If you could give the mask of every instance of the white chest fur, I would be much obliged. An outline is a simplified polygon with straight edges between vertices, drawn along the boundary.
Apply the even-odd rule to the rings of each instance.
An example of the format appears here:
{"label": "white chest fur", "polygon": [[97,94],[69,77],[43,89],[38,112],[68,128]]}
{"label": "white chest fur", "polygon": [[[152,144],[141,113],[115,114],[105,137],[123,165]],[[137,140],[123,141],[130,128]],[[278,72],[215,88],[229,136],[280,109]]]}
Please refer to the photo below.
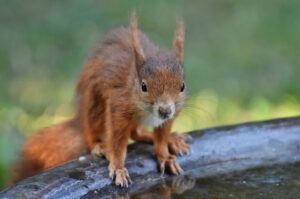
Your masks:
{"label": "white chest fur", "polygon": [[144,116],[141,121],[143,125],[150,127],[157,127],[161,125],[165,120],[161,119],[158,115],[153,114],[149,114],[149,115]]}

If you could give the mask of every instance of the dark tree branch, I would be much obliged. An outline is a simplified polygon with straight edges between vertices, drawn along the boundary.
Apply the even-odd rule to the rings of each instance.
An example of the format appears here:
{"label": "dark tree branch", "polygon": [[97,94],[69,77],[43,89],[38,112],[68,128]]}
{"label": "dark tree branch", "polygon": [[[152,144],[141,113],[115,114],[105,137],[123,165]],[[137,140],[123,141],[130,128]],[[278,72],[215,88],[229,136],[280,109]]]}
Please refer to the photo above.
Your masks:
{"label": "dark tree branch", "polygon": [[[194,138],[191,147],[192,152],[189,156],[178,157],[178,161],[182,166],[186,173],[196,178],[218,174],[227,172],[280,163],[295,162],[300,160],[300,117],[280,119],[262,122],[258,122],[194,131],[189,134]],[[114,186],[108,176],[108,162],[103,159],[90,156],[86,156],[84,160],[75,160],[26,179],[8,188],[0,193],[0,198],[87,198],[106,197],[112,194],[129,193],[135,193],[148,188],[158,183],[163,179],[168,179],[172,177],[166,175],[161,177],[157,169],[157,165],[152,150],[152,145],[141,143],[130,145],[127,158],[126,165],[134,182],[129,189],[121,188]]]}

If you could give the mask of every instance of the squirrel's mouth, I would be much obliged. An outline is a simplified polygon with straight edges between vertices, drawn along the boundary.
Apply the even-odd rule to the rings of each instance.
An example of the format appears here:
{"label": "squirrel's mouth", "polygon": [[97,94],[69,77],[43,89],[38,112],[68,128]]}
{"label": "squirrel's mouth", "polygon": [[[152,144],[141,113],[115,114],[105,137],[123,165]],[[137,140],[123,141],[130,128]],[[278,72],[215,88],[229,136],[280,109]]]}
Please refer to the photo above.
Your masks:
{"label": "squirrel's mouth", "polygon": [[168,102],[158,102],[151,105],[152,106],[145,107],[145,109],[143,109],[147,112],[141,119],[141,123],[142,121],[143,125],[151,127],[157,127],[161,125],[166,121],[173,118],[175,114],[175,106],[174,102],[170,101],[166,101]]}

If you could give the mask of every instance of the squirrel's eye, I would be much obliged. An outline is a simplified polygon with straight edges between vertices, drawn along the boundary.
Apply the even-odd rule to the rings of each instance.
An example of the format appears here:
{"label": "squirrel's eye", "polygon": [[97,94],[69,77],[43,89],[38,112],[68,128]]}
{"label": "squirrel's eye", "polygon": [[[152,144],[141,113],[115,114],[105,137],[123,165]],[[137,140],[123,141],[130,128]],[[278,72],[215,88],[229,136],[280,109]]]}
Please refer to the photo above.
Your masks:
{"label": "squirrel's eye", "polygon": [[145,83],[146,82],[142,82],[141,87],[143,92],[147,92],[147,87]]}
{"label": "squirrel's eye", "polygon": [[185,88],[185,83],[183,82],[181,87],[180,92],[183,92]]}

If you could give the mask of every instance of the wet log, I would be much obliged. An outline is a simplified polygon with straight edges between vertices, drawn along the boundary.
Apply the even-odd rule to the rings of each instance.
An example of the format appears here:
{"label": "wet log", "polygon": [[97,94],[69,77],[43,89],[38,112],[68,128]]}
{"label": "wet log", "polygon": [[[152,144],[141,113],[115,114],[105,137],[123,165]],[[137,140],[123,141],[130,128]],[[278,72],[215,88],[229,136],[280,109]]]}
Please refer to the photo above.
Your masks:
{"label": "wet log", "polygon": [[[186,156],[178,157],[178,161],[181,165],[187,175],[197,178],[205,177],[228,172],[275,164],[288,163],[296,162],[300,160],[300,117],[277,119],[268,121],[247,123],[193,131],[189,133],[193,139],[191,146],[191,154]],[[153,153],[153,149],[152,145],[144,143],[136,143],[129,146],[128,154],[126,164],[133,181],[129,188],[120,188],[113,185],[111,180],[108,176],[108,162],[102,158],[90,156],[71,161],[67,163],[23,180],[16,184],[6,189],[0,193],[0,198],[95,198],[106,198],[113,195],[121,195],[125,193],[136,193],[149,188],[165,180],[175,178],[166,174],[162,177],[158,171],[156,160]]]}

